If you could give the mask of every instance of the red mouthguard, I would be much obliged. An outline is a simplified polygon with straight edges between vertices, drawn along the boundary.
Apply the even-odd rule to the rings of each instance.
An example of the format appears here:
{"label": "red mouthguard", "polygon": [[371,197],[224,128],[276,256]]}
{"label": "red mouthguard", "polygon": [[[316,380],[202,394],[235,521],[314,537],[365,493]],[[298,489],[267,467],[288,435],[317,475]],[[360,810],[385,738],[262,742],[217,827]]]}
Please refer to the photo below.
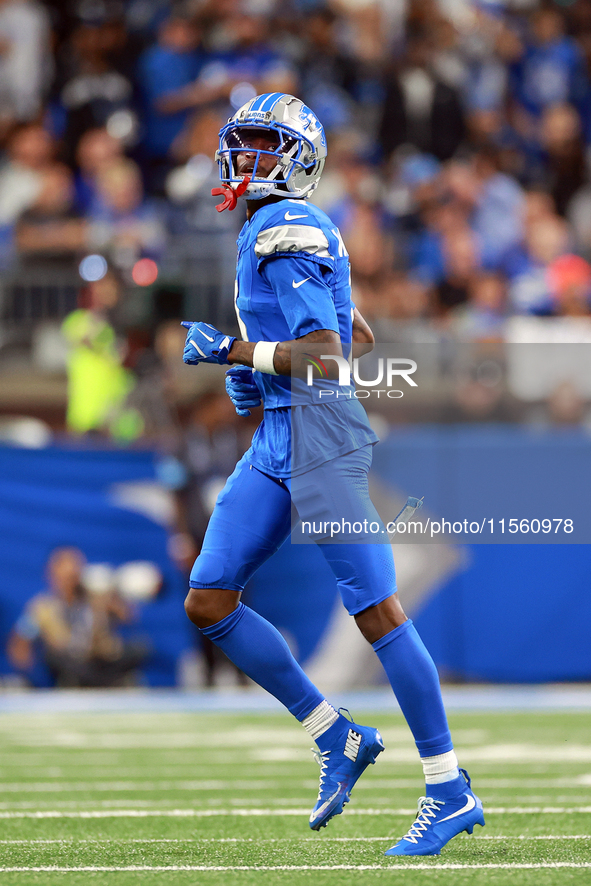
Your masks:
{"label": "red mouthguard", "polygon": [[216,206],[216,211],[221,212],[227,209],[234,210],[237,204],[238,197],[243,195],[251,181],[251,176],[245,175],[241,183],[234,189],[229,184],[225,184],[218,188],[211,189],[212,196],[224,196],[224,201]]}

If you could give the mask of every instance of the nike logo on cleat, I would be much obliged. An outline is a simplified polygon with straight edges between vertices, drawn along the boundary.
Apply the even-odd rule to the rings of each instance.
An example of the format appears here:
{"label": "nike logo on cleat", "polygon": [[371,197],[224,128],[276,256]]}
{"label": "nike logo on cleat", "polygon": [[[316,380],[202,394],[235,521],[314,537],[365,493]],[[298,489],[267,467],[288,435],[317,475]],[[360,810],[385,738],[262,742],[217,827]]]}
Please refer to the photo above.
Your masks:
{"label": "nike logo on cleat", "polygon": [[346,741],[344,751],[343,750],[344,756],[354,762],[357,760],[358,755],[362,739],[362,735],[349,728],[348,735]]}
{"label": "nike logo on cleat", "polygon": [[295,279],[292,281],[292,285],[294,289],[298,288],[306,282],[311,279],[311,275],[309,277],[296,283]]}
{"label": "nike logo on cleat", "polygon": [[341,784],[339,783],[337,789],[333,795],[327,800],[316,810],[311,813],[309,821],[312,823],[321,816],[334,800],[338,795],[341,789]]}
{"label": "nike logo on cleat", "polygon": [[467,801],[464,807],[452,814],[440,820],[437,824],[439,824],[443,822],[454,818],[464,813],[471,811],[475,807],[476,803],[475,798],[471,795],[467,795]]}
{"label": "nike logo on cleat", "polygon": [[284,216],[285,220],[289,220],[287,221],[298,219],[305,218],[309,217],[305,214],[301,215],[293,215],[288,211],[287,211]]}

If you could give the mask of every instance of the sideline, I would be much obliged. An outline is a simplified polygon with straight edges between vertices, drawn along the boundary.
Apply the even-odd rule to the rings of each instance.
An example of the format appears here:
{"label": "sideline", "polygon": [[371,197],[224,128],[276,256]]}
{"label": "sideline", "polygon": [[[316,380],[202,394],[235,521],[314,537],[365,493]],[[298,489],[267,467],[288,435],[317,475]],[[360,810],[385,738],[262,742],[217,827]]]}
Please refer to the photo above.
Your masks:
{"label": "sideline", "polygon": [[[223,689],[195,692],[179,690],[57,690],[12,691],[0,693],[0,713],[109,713],[208,712],[272,712],[285,710],[276,699],[254,686],[241,691]],[[443,696],[446,709],[450,711],[512,710],[527,711],[561,710],[591,711],[591,685],[554,684],[550,685],[481,685],[443,686]],[[400,710],[390,689],[336,693],[332,701],[336,706],[359,711],[395,711]]]}

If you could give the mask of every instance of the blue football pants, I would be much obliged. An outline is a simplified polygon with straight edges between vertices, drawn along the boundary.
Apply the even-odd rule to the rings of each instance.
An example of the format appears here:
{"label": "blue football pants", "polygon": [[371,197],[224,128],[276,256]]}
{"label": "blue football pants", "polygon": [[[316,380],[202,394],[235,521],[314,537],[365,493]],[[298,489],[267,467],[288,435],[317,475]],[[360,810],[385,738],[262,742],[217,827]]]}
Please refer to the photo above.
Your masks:
{"label": "blue football pants", "polygon": [[[190,578],[192,588],[219,588],[241,591],[256,571],[284,542],[291,533],[293,507],[301,520],[313,521],[326,514],[345,514],[348,518],[382,523],[369,497],[367,474],[371,461],[370,445],[332,460],[292,480],[279,481],[266,475],[251,465],[243,456],[219,496],[207,529],[201,552],[194,565]],[[344,605],[351,615],[355,615],[396,593],[394,563],[390,543],[333,543],[319,541],[317,545],[333,570]]]}

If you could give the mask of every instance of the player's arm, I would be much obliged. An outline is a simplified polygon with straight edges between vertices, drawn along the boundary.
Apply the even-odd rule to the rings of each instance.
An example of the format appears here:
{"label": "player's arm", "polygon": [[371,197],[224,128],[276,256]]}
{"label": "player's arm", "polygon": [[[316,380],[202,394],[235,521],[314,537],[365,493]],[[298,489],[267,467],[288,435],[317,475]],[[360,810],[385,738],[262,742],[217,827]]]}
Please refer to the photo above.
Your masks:
{"label": "player's arm", "polygon": [[[339,334],[331,329],[314,330],[296,339],[282,342],[244,342],[224,334],[212,326],[203,322],[191,323],[185,320],[183,324],[188,330],[183,356],[183,362],[192,365],[203,362],[250,367],[271,374],[288,376],[292,374],[305,376],[308,364],[309,350],[310,346],[316,346],[315,354],[321,344],[323,353],[342,357],[342,349]],[[338,369],[335,362],[334,377],[338,378]]]}
{"label": "player's arm", "polygon": [[[322,352],[337,356],[343,356],[339,334],[331,329],[319,329],[311,332],[297,339],[276,343],[272,357],[272,367],[275,374],[289,376],[294,375],[303,377],[306,373],[309,362],[306,353],[310,346],[323,345]],[[255,350],[259,343],[246,342],[235,340],[229,352],[227,361],[231,364],[240,364],[255,368]],[[334,377],[338,378],[338,368],[335,362]],[[314,354],[319,351],[315,347]]]}
{"label": "player's arm", "polygon": [[[252,348],[252,366],[259,371],[286,376],[307,377],[313,357],[333,356],[342,360],[343,356],[337,315],[331,283],[333,259],[329,254],[318,256],[305,250],[298,253],[291,251],[295,245],[308,244],[308,249],[313,248],[312,244],[320,244],[322,253],[326,239],[320,229],[306,228],[296,234],[289,228],[286,234],[281,226],[259,235],[255,252],[259,257],[258,270],[263,282],[273,290],[287,327],[291,333],[291,339],[279,342],[258,342]],[[338,360],[328,360],[324,369],[330,378],[338,378]],[[235,358],[241,360],[244,343],[239,343]],[[267,253],[278,245],[279,252]],[[269,233],[271,246],[265,241]],[[272,239],[279,237],[278,244]],[[250,355],[251,349],[244,348]]]}
{"label": "player's arm", "polygon": [[353,311],[352,326],[353,354],[354,358],[361,356],[371,351],[375,343],[375,337],[370,327],[356,306]]}
{"label": "player's arm", "polygon": [[[229,337],[204,323],[185,324],[189,329],[183,359],[187,363],[212,362],[249,367],[261,372],[274,375],[306,377],[310,364],[310,357],[325,355],[343,357],[337,316],[333,296],[325,276],[332,270],[311,257],[299,255],[267,256],[262,265],[260,272],[266,283],[274,292],[292,338],[277,342],[244,342]],[[338,361],[329,361],[326,368],[329,378],[338,378]]]}
{"label": "player's arm", "polygon": [[[232,367],[226,371],[225,383],[227,392],[239,416],[247,416],[251,414],[250,409],[262,405],[260,392],[252,373],[257,361],[256,348],[258,343],[234,341],[228,356],[228,362]],[[272,369],[272,374],[289,375],[295,370],[302,377],[311,364],[309,359],[311,346],[315,346],[325,354],[341,353],[340,342],[336,333],[331,330],[316,330],[296,340],[276,343],[272,353],[267,353],[267,360],[272,360],[272,365],[267,366],[267,370]],[[329,363],[327,371],[330,378],[332,367]],[[263,348],[269,347],[269,343],[263,343]],[[266,371],[259,365],[260,371]],[[303,351],[305,355],[305,361],[302,357]]]}
{"label": "player's arm", "polygon": [[[273,291],[287,328],[291,334],[289,340],[277,342],[235,343],[230,358],[242,362],[244,357],[255,370],[285,376],[307,377],[312,363],[310,358],[325,355],[343,359],[340,335],[341,329],[337,315],[333,286],[335,263],[325,232],[316,226],[281,223],[260,231],[254,249],[261,282]],[[338,360],[329,360],[323,368],[330,378],[338,378]],[[288,221],[289,211],[282,214]]]}

